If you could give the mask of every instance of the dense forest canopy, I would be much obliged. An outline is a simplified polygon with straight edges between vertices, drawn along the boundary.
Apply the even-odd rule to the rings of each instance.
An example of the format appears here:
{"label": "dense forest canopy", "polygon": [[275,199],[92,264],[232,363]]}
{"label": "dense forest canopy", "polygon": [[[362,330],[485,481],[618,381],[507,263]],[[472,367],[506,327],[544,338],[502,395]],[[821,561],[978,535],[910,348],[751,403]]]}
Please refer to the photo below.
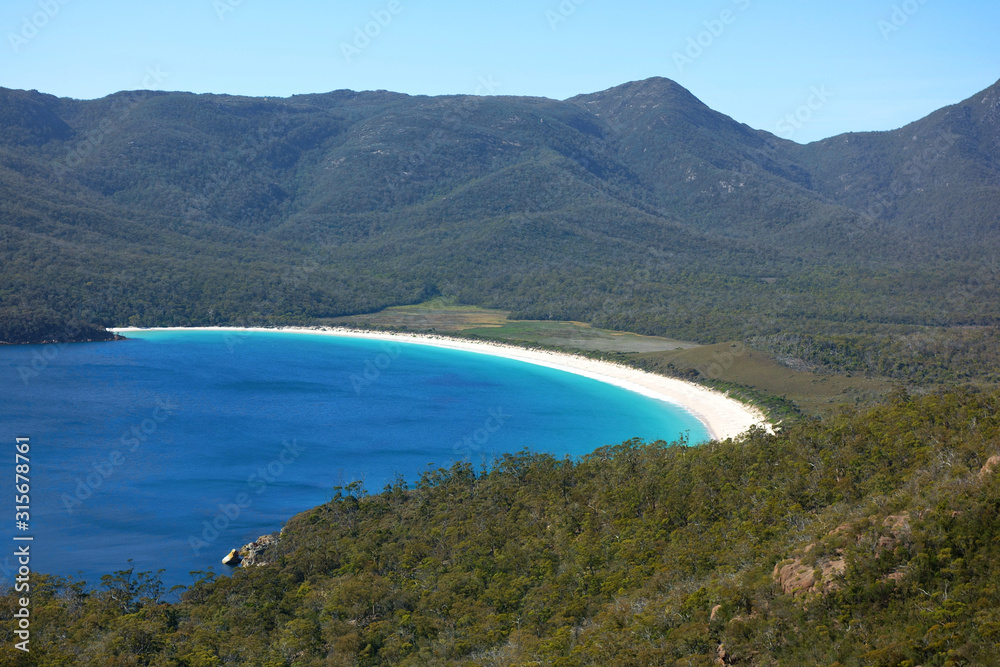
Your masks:
{"label": "dense forest canopy", "polygon": [[[0,623],[0,663],[34,665],[153,665],[167,667],[368,665],[862,665],[893,666],[995,665],[1000,657],[1000,394],[962,391],[913,398],[900,394],[879,408],[799,424],[775,436],[758,430],[738,439],[698,447],[633,441],[595,451],[576,463],[528,452],[507,456],[482,470],[464,463],[428,472],[412,487],[400,480],[371,496],[358,481],[335,489],[333,501],[294,517],[262,559],[270,564],[236,570],[231,578],[196,572],[178,604],[167,604],[156,574],[124,569],[93,583],[50,577],[34,580],[32,653],[17,656],[11,620]],[[18,607],[14,592],[0,596],[0,618],[9,619]]]}
{"label": "dense forest canopy", "polygon": [[458,96],[431,97],[345,91],[278,99],[136,91],[85,101],[57,98],[34,91],[0,90],[0,341],[14,342],[98,338],[100,326],[309,323],[323,317],[362,313],[443,295],[464,303],[510,310],[517,318],[578,320],[604,327],[706,342],[737,340],[821,366],[914,379],[911,339],[940,377],[997,375],[997,258],[1000,206],[1000,84],[894,132],[847,134],[803,146],[748,127],[710,109],[673,81],[656,78],[562,101],[534,98]]}
{"label": "dense forest canopy", "polygon": [[[765,397],[795,417],[774,435],[760,431],[699,447],[630,441],[571,462],[525,451],[478,469],[464,462],[370,494],[358,481],[333,489],[333,501],[292,518],[256,565],[222,578],[202,571],[171,605],[156,574],[124,569],[91,583],[36,574],[32,578],[32,653],[15,652],[13,623],[0,621],[0,664],[42,665],[264,666],[481,664],[486,665],[983,665],[1000,663],[1000,523],[1000,393],[982,386],[1000,381],[1000,219],[1000,84],[894,132],[846,134],[803,146],[748,127],[709,108],[673,81],[656,78],[566,100],[338,91],[278,100],[133,90],[86,102],[0,88],[0,343],[108,339],[107,326],[303,324],[435,299],[508,311],[513,318],[587,322],[600,327],[759,350],[798,368],[869,374],[909,384],[956,384],[968,387],[895,394],[886,404],[814,421],[778,396]],[[0,593],[0,618],[10,619],[21,603],[13,590]],[[668,372],[671,364],[641,356],[630,361]]]}

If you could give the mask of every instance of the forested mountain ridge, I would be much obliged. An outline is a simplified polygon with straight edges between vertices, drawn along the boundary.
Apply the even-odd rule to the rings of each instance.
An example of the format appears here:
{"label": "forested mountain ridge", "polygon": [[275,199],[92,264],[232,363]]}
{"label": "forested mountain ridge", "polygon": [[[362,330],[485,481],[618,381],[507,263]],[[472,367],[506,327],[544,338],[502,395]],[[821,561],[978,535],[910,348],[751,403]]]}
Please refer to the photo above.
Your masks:
{"label": "forested mountain ridge", "polygon": [[811,175],[814,188],[839,203],[923,237],[924,242],[937,241],[943,248],[968,243],[987,242],[995,253],[999,234],[995,193],[1000,183],[1000,164],[996,159],[1000,146],[1000,87],[999,83],[961,103],[944,108],[895,132],[842,135],[800,147],[798,158]]}
{"label": "forested mountain ridge", "polygon": [[956,344],[974,357],[993,344],[998,316],[995,255],[1000,211],[998,85],[894,132],[848,134],[803,146],[748,127],[712,110],[672,80],[654,78],[563,101],[499,96],[410,96],[396,93],[343,91],[278,99],[136,91],[83,102],[30,91],[0,90],[0,341],[57,339],[85,326],[306,322],[419,301],[442,293],[466,303],[512,310],[516,317],[581,320],[601,326],[710,342],[737,338],[837,368],[883,372],[899,366],[887,338],[917,335]]}
{"label": "forested mountain ridge", "polygon": [[[738,339],[807,364],[915,381],[1000,381],[997,270],[1000,138],[997,86],[894,132],[848,134],[803,146],[754,130],[708,108],[678,84],[653,78],[565,101],[507,97],[414,97],[393,93],[340,91],[278,100],[137,90],[86,102],[0,88],[0,342],[95,338],[100,325],[268,324],[302,322],[445,296],[534,318],[566,319],[708,342]],[[765,664],[928,665],[995,664],[1000,654],[998,393],[964,389],[895,396],[885,405],[697,447],[631,441],[570,462],[524,451],[479,470],[462,462],[370,496],[358,482],[336,489],[332,501],[291,519],[267,567],[240,569],[231,578],[199,573],[178,604],[166,605],[157,577],[126,570],[89,584],[39,575],[33,580],[33,664],[269,665],[316,664]],[[0,655],[13,660],[13,624],[1,623]],[[7,589],[0,604],[13,618],[17,594]]]}

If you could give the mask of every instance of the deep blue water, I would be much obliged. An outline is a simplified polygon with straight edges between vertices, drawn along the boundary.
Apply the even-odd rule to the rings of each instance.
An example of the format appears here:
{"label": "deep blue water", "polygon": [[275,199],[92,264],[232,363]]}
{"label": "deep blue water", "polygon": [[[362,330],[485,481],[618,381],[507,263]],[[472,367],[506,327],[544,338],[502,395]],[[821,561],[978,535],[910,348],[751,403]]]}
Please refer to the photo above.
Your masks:
{"label": "deep blue water", "polygon": [[[137,332],[127,342],[0,347],[0,441],[4,446],[0,516],[0,581],[12,582],[13,535],[32,535],[32,571],[76,576],[96,584],[100,575],[128,567],[130,557],[139,571],[163,569],[167,584],[191,583],[190,570],[227,569],[218,562],[229,550],[279,528],[289,516],[329,500],[333,487],[361,479],[370,493],[379,491],[399,474],[412,483],[424,471],[467,458],[479,466],[504,453],[525,449],[575,457],[630,438],[675,440],[684,433],[693,443],[707,440],[707,430],[693,416],[667,404],[572,374],[491,356],[418,345],[278,332],[183,332]],[[27,533],[16,530],[13,497],[15,437],[30,437],[31,518]]]}

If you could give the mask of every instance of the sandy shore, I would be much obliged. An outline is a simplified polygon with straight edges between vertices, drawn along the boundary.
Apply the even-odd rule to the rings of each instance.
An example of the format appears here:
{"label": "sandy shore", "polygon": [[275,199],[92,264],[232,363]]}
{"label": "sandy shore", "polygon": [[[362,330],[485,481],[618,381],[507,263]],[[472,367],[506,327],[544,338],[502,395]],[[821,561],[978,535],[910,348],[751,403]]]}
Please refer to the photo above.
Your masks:
{"label": "sandy shore", "polygon": [[690,413],[705,425],[713,439],[723,439],[738,436],[757,424],[770,431],[771,427],[763,414],[757,409],[696,384],[643,371],[620,365],[568,354],[539,350],[533,350],[497,343],[470,341],[433,335],[369,331],[344,328],[300,328],[260,329],[233,327],[198,327],[194,328],[116,328],[111,331],[127,336],[129,332],[163,330],[248,332],[253,331],[278,331],[380,340],[425,345],[492,355],[548,367],[587,377],[678,406]]}

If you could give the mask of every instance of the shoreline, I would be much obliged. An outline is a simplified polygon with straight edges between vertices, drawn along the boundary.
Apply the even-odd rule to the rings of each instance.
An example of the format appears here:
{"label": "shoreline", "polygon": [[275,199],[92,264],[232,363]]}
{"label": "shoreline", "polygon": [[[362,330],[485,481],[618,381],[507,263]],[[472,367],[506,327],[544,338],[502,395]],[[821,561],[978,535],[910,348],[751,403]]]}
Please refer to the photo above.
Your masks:
{"label": "shoreline", "polygon": [[772,426],[760,410],[731,398],[724,394],[685,380],[663,376],[607,361],[599,361],[568,353],[524,348],[509,344],[484,341],[471,341],[433,334],[421,334],[405,332],[386,332],[338,327],[289,327],[267,328],[239,327],[124,327],[108,329],[113,333],[124,335],[130,332],[161,331],[282,332],[409,343],[497,356],[563,371],[590,378],[651,398],[668,403],[689,413],[705,425],[711,439],[720,440],[737,437],[754,426],[759,426],[772,433]]}

